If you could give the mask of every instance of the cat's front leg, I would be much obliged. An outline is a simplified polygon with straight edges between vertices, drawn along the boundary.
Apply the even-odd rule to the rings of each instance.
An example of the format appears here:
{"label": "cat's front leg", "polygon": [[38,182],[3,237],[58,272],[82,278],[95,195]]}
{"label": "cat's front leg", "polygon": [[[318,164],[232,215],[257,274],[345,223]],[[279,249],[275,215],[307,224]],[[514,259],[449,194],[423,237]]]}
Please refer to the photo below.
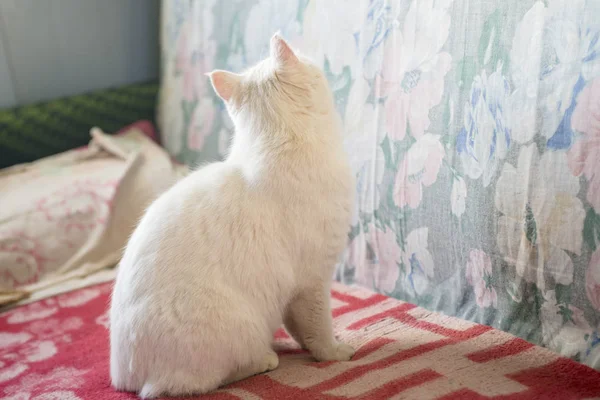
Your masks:
{"label": "cat's front leg", "polygon": [[293,311],[292,313],[293,308],[290,306],[284,316],[284,325],[286,330],[295,341],[300,345],[302,349],[306,350],[307,348],[303,341],[303,339],[300,333],[299,329],[293,316]]}
{"label": "cat's front leg", "polygon": [[313,287],[304,289],[289,304],[285,318],[286,329],[302,347],[309,350],[313,357],[320,361],[349,361],[356,351],[351,346],[337,341],[333,335],[329,287],[328,285],[316,285]]}

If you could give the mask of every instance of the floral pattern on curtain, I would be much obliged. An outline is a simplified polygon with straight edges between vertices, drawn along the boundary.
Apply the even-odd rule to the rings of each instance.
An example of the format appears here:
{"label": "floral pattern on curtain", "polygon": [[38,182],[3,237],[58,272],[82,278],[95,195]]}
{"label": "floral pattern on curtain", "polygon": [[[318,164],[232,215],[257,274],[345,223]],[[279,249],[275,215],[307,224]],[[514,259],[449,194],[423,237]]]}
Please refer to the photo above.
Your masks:
{"label": "floral pattern on curtain", "polygon": [[470,0],[287,0],[163,0],[162,27],[162,80],[159,119],[165,145],[179,160],[192,164],[224,157],[234,128],[203,73],[216,68],[240,71],[267,56],[270,35],[279,30],[291,44],[321,65],[330,82],[344,126],[345,143],[357,180],[357,205],[347,249],[336,271],[337,280],[358,284],[425,307],[502,329],[596,367],[600,367],[600,132],[600,0],[508,0],[501,2]]}

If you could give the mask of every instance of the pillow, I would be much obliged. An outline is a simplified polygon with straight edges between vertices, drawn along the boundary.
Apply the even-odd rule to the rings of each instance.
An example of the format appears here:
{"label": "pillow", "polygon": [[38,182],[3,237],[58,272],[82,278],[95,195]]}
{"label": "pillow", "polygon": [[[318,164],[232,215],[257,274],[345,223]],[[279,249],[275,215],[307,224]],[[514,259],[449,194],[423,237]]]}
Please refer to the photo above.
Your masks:
{"label": "pillow", "polygon": [[173,163],[167,153],[151,139],[156,137],[152,125],[142,121],[114,136],[109,136],[96,127],[91,130],[92,140],[88,146],[43,159],[33,163],[14,166],[0,171],[0,252],[0,304],[20,299],[34,292],[76,277],[82,277],[107,267],[114,266],[120,258],[122,249],[141,215],[150,202],[175,182],[183,168]]}

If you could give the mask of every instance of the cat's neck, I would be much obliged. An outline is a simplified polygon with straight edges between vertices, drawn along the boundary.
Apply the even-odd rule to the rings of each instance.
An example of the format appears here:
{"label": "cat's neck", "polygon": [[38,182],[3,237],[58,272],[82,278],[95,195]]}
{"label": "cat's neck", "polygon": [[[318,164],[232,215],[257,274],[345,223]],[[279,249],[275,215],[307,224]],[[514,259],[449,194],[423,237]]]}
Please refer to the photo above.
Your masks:
{"label": "cat's neck", "polygon": [[325,163],[330,155],[340,144],[336,146],[335,138],[331,138],[333,132],[317,132],[311,127],[314,131],[302,132],[280,132],[274,131],[257,133],[240,131],[236,132],[226,163],[239,167],[248,181],[255,185],[266,183],[270,186],[280,180],[285,182],[298,181],[299,175],[311,173],[307,170],[315,165]]}

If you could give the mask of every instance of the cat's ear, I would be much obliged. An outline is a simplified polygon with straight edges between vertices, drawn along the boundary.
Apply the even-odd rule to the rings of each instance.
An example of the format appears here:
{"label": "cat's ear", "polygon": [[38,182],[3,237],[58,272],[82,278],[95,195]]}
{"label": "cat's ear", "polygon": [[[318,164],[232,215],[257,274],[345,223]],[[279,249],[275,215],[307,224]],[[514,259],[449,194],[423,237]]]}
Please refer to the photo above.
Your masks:
{"label": "cat's ear", "polygon": [[271,56],[279,65],[286,66],[290,66],[294,65],[298,63],[298,59],[294,52],[283,38],[277,33],[271,38],[270,45],[270,52]]}
{"label": "cat's ear", "polygon": [[240,76],[236,74],[226,71],[220,70],[216,70],[206,74],[206,75],[210,77],[213,87],[218,96],[225,101],[229,101],[236,89],[240,82]]}

